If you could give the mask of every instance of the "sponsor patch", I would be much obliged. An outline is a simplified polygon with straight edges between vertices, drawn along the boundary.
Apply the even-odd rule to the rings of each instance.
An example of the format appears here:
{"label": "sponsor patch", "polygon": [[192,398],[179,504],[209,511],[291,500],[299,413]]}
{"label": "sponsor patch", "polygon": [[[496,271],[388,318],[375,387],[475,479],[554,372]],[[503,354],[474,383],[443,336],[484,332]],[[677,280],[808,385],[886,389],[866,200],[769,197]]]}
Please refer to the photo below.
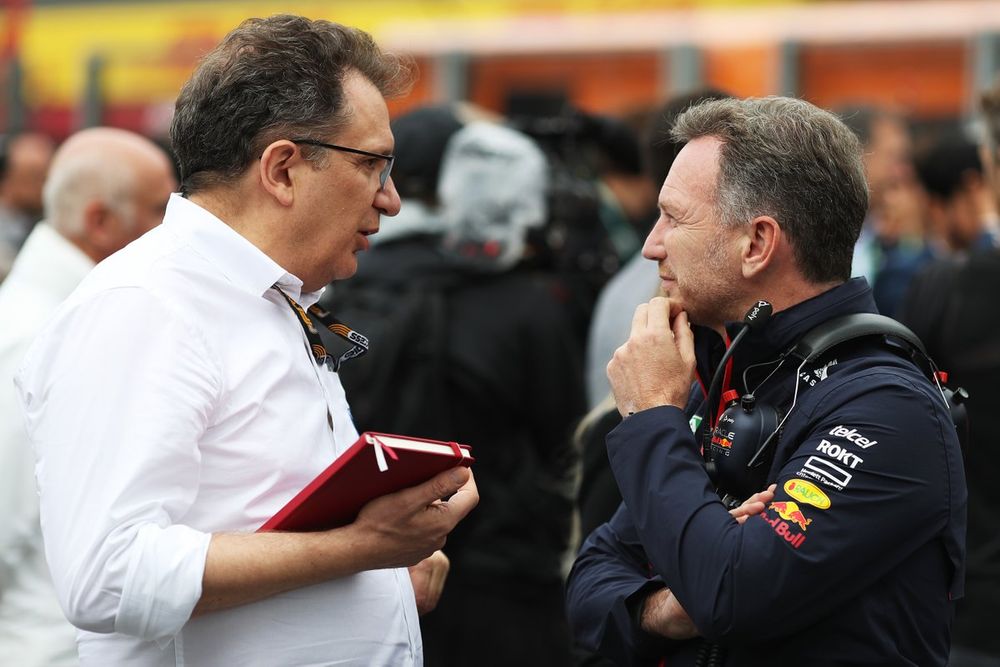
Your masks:
{"label": "sponsor patch", "polygon": [[859,464],[863,463],[863,459],[856,454],[852,453],[842,446],[823,439],[817,447],[816,450],[841,463],[852,469],[856,469]]}
{"label": "sponsor patch", "polygon": [[827,379],[829,370],[830,368],[838,363],[838,359],[834,359],[820,367],[813,370],[813,374],[819,381],[823,381]]}
{"label": "sponsor patch", "polygon": [[696,433],[702,421],[702,417],[698,415],[695,415],[690,418],[689,422],[689,426],[691,429],[692,433]]}
{"label": "sponsor patch", "polygon": [[776,511],[782,519],[795,524],[805,532],[812,519],[807,519],[795,501],[773,501],[768,508]]}
{"label": "sponsor patch", "polygon": [[838,425],[829,432],[829,436],[839,437],[843,438],[852,443],[864,449],[866,449],[877,444],[877,441],[871,440],[863,435],[853,428],[848,428],[842,425]]}
{"label": "sponsor patch", "polygon": [[829,497],[818,487],[814,484],[808,481],[799,479],[793,479],[786,482],[783,487],[784,491],[791,497],[799,501],[815,507],[822,510],[828,509],[831,505]]}
{"label": "sponsor patch", "polygon": [[794,525],[790,525],[788,521],[784,520],[783,521],[779,511],[779,517],[769,517],[766,510],[757,515],[772,527],[775,533],[782,538],[794,548],[797,549],[804,543],[806,536],[804,532],[798,530]]}
{"label": "sponsor patch", "polygon": [[843,490],[849,483],[852,477],[852,474],[826,459],[816,456],[810,456],[803,465],[802,469],[797,473],[801,476],[808,477],[838,490]]}
{"label": "sponsor patch", "polygon": [[[731,450],[732,446],[732,440],[722,436],[716,435],[711,439],[711,444],[718,447],[728,450]],[[728,456],[728,452],[725,454]]]}

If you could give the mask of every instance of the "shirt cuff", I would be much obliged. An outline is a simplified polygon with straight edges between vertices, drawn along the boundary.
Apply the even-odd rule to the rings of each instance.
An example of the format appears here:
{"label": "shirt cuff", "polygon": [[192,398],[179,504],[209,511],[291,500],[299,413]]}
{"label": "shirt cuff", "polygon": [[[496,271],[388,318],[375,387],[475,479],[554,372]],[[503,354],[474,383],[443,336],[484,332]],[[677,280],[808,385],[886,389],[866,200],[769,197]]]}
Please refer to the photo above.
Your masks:
{"label": "shirt cuff", "polygon": [[133,555],[127,572],[115,625],[116,632],[149,640],[156,640],[161,647],[169,642],[189,620],[195,606],[201,597],[205,563],[211,535],[182,525],[175,525],[164,528],[156,525],[146,525],[136,533]]}

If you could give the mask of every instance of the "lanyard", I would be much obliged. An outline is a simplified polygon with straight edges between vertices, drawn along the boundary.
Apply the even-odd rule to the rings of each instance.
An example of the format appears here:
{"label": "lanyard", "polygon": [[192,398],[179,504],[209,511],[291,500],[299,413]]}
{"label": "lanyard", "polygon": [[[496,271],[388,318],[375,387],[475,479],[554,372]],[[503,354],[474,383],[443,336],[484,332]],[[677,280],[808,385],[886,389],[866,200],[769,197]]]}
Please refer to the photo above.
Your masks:
{"label": "lanyard", "polygon": [[[308,340],[311,352],[317,363],[326,367],[333,372],[338,372],[343,362],[365,354],[369,348],[369,341],[365,336],[349,327],[333,317],[331,313],[314,304],[308,308],[308,312],[284,292],[278,285],[271,286],[278,291],[296,314]],[[337,357],[330,355],[322,341],[318,332],[313,323],[313,318],[320,322],[327,330],[350,343],[352,347]]]}
{"label": "lanyard", "polygon": [[[703,418],[707,417],[710,429],[714,429],[717,424],[720,417],[727,407],[727,403],[724,397],[731,386],[733,363],[733,359],[731,356],[727,361],[724,372],[722,385],[719,401],[713,416],[711,407],[706,406],[704,417],[698,420],[699,425]],[[701,391],[706,400],[708,399],[708,390],[699,373],[696,372],[695,376],[700,386]],[[724,341],[727,347],[730,345],[730,340],[727,332],[724,332]]]}

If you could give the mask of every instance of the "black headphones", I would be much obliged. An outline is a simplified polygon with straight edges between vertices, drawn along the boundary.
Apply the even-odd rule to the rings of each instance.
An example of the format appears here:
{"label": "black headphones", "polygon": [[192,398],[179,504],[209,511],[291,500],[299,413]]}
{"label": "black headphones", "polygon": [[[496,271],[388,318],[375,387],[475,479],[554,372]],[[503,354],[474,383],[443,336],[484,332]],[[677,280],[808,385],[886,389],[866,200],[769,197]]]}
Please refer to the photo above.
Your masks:
{"label": "black headphones", "polygon": [[[861,338],[879,336],[882,342],[904,352],[928,377],[938,390],[950,413],[964,451],[968,435],[968,420],[964,403],[969,394],[962,388],[946,388],[947,375],[939,370],[916,335],[905,326],[888,317],[867,313],[859,313],[834,318],[812,329],[776,359],[774,372],[789,359],[799,360],[792,403],[782,417],[775,406],[757,402],[752,391],[739,398],[735,391],[723,398],[730,398],[730,403],[713,427],[706,430],[711,439],[702,446],[709,475],[727,506],[733,507],[763,488],[783,425],[797,403],[803,368],[837,346]],[[731,343],[719,366],[707,393],[709,410],[715,404],[711,399],[717,389],[723,368],[737,344],[750,329],[763,325],[771,314],[771,304],[761,300],[746,316],[743,328]]]}

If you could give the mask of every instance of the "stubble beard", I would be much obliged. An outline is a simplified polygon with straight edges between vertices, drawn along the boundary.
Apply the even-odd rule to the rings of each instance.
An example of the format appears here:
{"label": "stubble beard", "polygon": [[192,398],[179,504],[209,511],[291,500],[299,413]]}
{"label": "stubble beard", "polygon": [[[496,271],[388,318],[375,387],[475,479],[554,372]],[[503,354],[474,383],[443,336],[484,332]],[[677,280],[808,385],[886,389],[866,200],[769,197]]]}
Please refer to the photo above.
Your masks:
{"label": "stubble beard", "polygon": [[695,282],[699,285],[692,285],[690,281],[682,281],[678,275],[677,293],[688,295],[682,302],[691,323],[716,328],[740,316],[733,314],[739,302],[740,294],[739,285],[743,275],[733,265],[734,260],[725,254],[725,240],[721,235],[714,238],[707,248],[701,264],[697,271]]}

